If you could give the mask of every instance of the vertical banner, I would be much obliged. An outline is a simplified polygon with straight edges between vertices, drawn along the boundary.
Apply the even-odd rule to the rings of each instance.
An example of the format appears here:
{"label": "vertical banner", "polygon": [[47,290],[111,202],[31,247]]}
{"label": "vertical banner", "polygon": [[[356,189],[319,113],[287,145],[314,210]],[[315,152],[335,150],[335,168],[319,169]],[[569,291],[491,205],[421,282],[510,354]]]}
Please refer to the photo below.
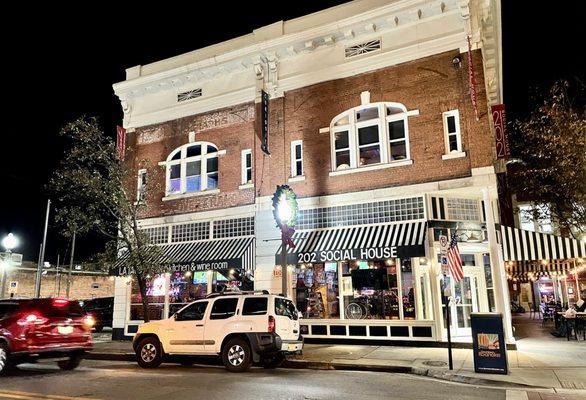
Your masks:
{"label": "vertical banner", "polygon": [[508,366],[502,314],[498,313],[471,313],[471,325],[473,344],[473,351],[475,371],[477,373],[508,374]]}
{"label": "vertical banner", "polygon": [[473,107],[475,113],[476,121],[479,121],[478,108],[476,89],[476,81],[473,64],[472,49],[471,45],[470,36],[467,37],[468,43],[468,68],[469,86],[469,90]]}
{"label": "vertical banner", "polygon": [[270,155],[269,146],[269,95],[263,90],[261,93],[261,150],[268,155]]}
{"label": "vertical banner", "polygon": [[504,158],[508,158],[510,155],[510,151],[508,137],[506,129],[506,117],[505,108],[504,104],[498,104],[491,107],[495,137],[496,154],[498,159]]}
{"label": "vertical banner", "polygon": [[116,127],[117,133],[117,138],[116,145],[117,157],[120,161],[124,160],[126,145],[126,131],[123,127],[119,126]]}

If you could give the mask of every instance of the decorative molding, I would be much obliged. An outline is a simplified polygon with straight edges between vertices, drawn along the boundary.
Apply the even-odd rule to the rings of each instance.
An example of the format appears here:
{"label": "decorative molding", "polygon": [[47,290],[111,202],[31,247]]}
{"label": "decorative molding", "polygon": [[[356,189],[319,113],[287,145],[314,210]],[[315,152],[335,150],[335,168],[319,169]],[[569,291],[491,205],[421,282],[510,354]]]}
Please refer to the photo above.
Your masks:
{"label": "decorative molding", "polygon": [[163,202],[181,199],[202,196],[211,195],[215,195],[220,193],[220,189],[215,189],[211,190],[207,190],[203,191],[186,193],[173,195],[169,195],[162,198]]}
{"label": "decorative molding", "polygon": [[447,160],[461,158],[466,157],[466,152],[456,152],[458,153],[454,153],[446,154],[442,155],[442,160]]}
{"label": "decorative molding", "polygon": [[329,172],[330,177],[355,173],[365,172],[383,169],[405,166],[414,164],[412,158],[407,160],[395,161],[389,163],[379,164],[355,168],[351,168],[334,171]]}

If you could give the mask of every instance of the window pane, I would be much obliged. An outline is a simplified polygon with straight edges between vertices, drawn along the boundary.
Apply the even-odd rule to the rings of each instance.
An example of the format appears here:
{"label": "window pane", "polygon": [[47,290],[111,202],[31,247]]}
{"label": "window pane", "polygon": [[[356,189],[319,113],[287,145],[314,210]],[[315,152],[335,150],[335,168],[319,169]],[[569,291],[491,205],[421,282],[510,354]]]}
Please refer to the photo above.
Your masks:
{"label": "window pane", "polygon": [[251,153],[247,153],[246,155],[245,164],[246,162],[246,167],[251,167]]}
{"label": "window pane", "polygon": [[447,117],[447,125],[448,133],[455,133],[456,131],[456,125],[455,116],[451,116],[451,115]]}
{"label": "window pane", "polygon": [[180,176],[180,165],[178,164],[176,165],[172,165],[170,168],[170,178],[172,179],[179,178]]}
{"label": "window pane", "polygon": [[449,148],[450,152],[457,152],[458,150],[457,135],[453,134],[455,135],[450,135],[448,136],[449,142]]}
{"label": "window pane", "polygon": [[214,189],[218,187],[218,173],[216,172],[207,175],[207,189]]}
{"label": "window pane", "polygon": [[177,179],[172,179],[170,180],[169,191],[172,192],[179,192],[180,190],[180,178],[175,178]]}
{"label": "window pane", "polygon": [[391,160],[400,160],[405,159],[407,158],[406,147],[405,141],[398,141],[400,142],[395,142],[391,143]]}
{"label": "window pane", "polygon": [[217,172],[218,170],[218,159],[217,157],[207,158],[207,171],[208,173],[213,172]]}
{"label": "window pane", "polygon": [[296,176],[298,176],[303,175],[302,166],[302,161],[297,161],[296,164]]}
{"label": "window pane", "polygon": [[236,310],[237,305],[239,298],[229,298],[227,299],[219,299],[214,302],[211,312],[210,318],[211,320],[218,319],[224,319],[229,318],[234,315]]}
{"label": "window pane", "polygon": [[367,144],[379,143],[379,137],[378,126],[376,125],[374,126],[370,126],[358,129],[358,137],[360,146]]}
{"label": "window pane", "polygon": [[406,138],[405,137],[404,121],[402,120],[398,120],[400,121],[393,121],[389,122],[389,134],[390,140]]}
{"label": "window pane", "polygon": [[411,259],[402,259],[401,262],[401,284],[403,309],[403,313],[404,319],[416,319],[415,302],[415,296],[414,285],[415,287],[414,276],[412,270]]}
{"label": "window pane", "polygon": [[208,154],[211,153],[217,152],[217,148],[215,146],[209,145],[207,147],[207,152]]}
{"label": "window pane", "polygon": [[247,169],[246,172],[246,182],[251,182],[252,180],[252,171],[251,169]]}
{"label": "window pane", "polygon": [[400,108],[396,107],[387,107],[387,115],[399,114],[404,112],[404,110]]}
{"label": "window pane", "polygon": [[344,116],[343,116],[337,120],[334,124],[334,126],[339,126],[348,125],[349,123],[349,116],[348,114]]}
{"label": "window pane", "polygon": [[349,148],[349,146],[348,131],[343,131],[339,132],[335,132],[335,148],[336,150]]}
{"label": "window pane", "polygon": [[201,320],[204,318],[206,307],[207,309],[208,301],[201,302],[195,303],[190,306],[182,311],[179,316],[178,320],[182,321],[186,321]]}
{"label": "window pane", "polygon": [[375,164],[380,162],[380,155],[379,144],[373,146],[361,147],[360,150],[360,166],[364,165]]}
{"label": "window pane", "polygon": [[301,159],[302,156],[301,151],[301,144],[300,146],[299,144],[295,146],[295,159]]}
{"label": "window pane", "polygon": [[199,156],[201,155],[201,146],[199,145],[195,145],[187,148],[186,153],[186,157],[190,157]]}
{"label": "window pane", "polygon": [[340,151],[336,152],[336,168],[339,169],[349,168],[350,166],[350,152],[347,150],[342,150],[344,151]]}
{"label": "window pane", "polygon": [[173,160],[177,160],[181,158],[181,151],[177,151],[176,155],[175,153],[174,156],[170,159]]}
{"label": "window pane", "polygon": [[186,163],[186,176],[200,175],[201,173],[201,163],[200,161],[196,161],[194,162],[190,162]]}
{"label": "window pane", "polygon": [[201,177],[200,175],[196,175],[194,176],[190,176],[186,177],[186,190],[187,192],[191,192],[200,191],[201,189]]}
{"label": "window pane", "polygon": [[372,119],[374,119],[378,118],[378,107],[372,107],[367,109],[359,110],[356,112],[356,118],[357,122],[360,122]]}
{"label": "window pane", "polygon": [[264,297],[251,297],[245,299],[243,304],[242,315],[263,315],[267,313],[268,307],[268,298]]}
{"label": "window pane", "polygon": [[298,266],[295,271],[295,294],[298,309],[302,312],[305,318],[339,318],[340,312],[337,263],[317,263],[306,266]]}

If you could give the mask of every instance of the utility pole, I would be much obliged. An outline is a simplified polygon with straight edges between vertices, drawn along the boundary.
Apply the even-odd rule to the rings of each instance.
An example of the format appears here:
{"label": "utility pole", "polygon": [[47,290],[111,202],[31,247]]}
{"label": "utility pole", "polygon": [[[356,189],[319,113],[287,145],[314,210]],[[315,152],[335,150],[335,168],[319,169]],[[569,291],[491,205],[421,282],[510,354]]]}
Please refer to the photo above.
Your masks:
{"label": "utility pole", "polygon": [[74,254],[75,250],[76,236],[76,231],[73,232],[72,243],[72,247],[70,257],[70,262],[68,275],[66,289],[66,297],[68,298],[70,297],[71,279],[73,267]]}
{"label": "utility pole", "polygon": [[44,230],[43,239],[38,266],[37,269],[37,274],[35,286],[35,297],[38,298],[40,297],[41,289],[42,269],[43,270],[45,252],[46,248],[46,240],[48,224],[50,211],[50,206],[51,202],[50,199],[47,202],[46,216]]}

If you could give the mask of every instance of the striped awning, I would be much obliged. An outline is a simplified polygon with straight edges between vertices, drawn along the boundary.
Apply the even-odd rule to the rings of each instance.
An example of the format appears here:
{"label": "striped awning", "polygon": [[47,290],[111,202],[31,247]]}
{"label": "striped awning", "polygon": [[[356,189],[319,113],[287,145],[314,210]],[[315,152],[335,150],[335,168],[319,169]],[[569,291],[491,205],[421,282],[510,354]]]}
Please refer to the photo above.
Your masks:
{"label": "striped awning", "polygon": [[[425,256],[425,249],[424,242],[426,231],[426,221],[379,225],[342,227],[331,229],[298,231],[294,233],[292,240],[296,248],[287,248],[287,264],[340,261],[352,259],[360,260],[394,258],[395,257],[404,258]],[[276,264],[280,264],[281,247],[275,256]]]}
{"label": "striped awning", "polygon": [[547,260],[559,260],[586,257],[586,242],[580,240],[536,232],[500,225],[500,240],[505,261],[524,261]]}
{"label": "striped awning", "polygon": [[[245,238],[239,238],[161,245],[160,247],[162,251],[158,259],[153,261],[166,265],[168,272],[183,271],[181,272],[192,271],[219,270],[228,269],[240,269],[246,271],[253,271],[254,267],[254,237],[247,237]],[[127,275],[126,264],[126,258],[123,253],[116,263],[113,271],[115,275]]]}
{"label": "striped awning", "polygon": [[515,279],[521,281],[528,281],[532,278],[537,279],[544,277],[554,278],[555,277],[561,277],[569,275],[575,266],[574,260],[554,260],[550,262],[544,261],[509,261],[506,265],[507,274],[509,279]]}

